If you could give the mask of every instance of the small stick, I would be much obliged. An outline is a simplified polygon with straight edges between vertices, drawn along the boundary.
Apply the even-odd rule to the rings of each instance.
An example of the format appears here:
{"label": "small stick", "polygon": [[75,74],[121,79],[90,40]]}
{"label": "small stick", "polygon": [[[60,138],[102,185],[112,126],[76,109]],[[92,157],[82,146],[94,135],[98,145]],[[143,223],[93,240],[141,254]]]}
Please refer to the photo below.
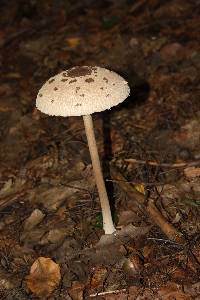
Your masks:
{"label": "small stick", "polygon": [[187,162],[179,163],[171,163],[173,164],[167,163],[160,163],[155,161],[151,161],[139,160],[130,158],[128,159],[124,159],[121,161],[127,162],[133,164],[145,164],[153,166],[170,167],[179,168],[191,166],[195,166],[200,165],[200,160],[186,163]]}
{"label": "small stick", "polygon": [[101,292],[93,294],[90,295],[91,299],[93,297],[102,296],[110,294],[114,294],[123,293],[127,291],[126,289],[121,289],[123,290],[117,290],[109,291]]}
{"label": "small stick", "polygon": [[0,198],[0,211],[1,211],[8,207],[9,206],[13,205],[16,202],[25,195],[27,191],[24,189],[13,195],[5,197],[6,198]]}
{"label": "small stick", "polygon": [[184,243],[186,242],[182,234],[178,231],[176,229],[173,225],[168,222],[160,212],[156,206],[153,199],[148,197],[148,201],[146,206],[145,204],[144,195],[141,194],[137,192],[131,184],[125,181],[125,179],[121,173],[112,165],[111,168],[111,176],[118,180],[118,185],[122,188],[120,189],[124,190],[131,199],[137,201],[140,207],[145,208],[149,216],[154,222],[170,240],[174,241],[180,244]]}
{"label": "small stick", "polygon": [[145,4],[146,0],[141,0],[137,3],[136,3],[133,5],[132,6],[130,9],[130,13],[132,13],[132,14],[139,9]]}
{"label": "small stick", "polygon": [[176,242],[177,243],[181,244],[186,242],[184,239],[183,234],[177,231],[175,227],[167,221],[164,217],[160,212],[156,206],[155,207],[154,199],[149,198],[148,201],[148,203],[146,209],[149,214],[150,217],[169,239]]}

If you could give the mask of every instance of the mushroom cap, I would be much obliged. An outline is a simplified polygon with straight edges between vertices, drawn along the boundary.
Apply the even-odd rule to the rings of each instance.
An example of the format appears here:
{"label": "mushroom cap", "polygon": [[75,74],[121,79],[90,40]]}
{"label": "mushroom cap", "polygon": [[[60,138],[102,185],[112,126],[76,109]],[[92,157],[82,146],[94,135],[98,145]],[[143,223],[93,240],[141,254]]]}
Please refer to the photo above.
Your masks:
{"label": "mushroom cap", "polygon": [[128,84],[121,76],[114,72],[101,67],[81,66],[77,66],[62,72],[55,76],[50,78],[42,87],[39,91],[36,101],[36,106],[40,111],[49,115],[60,116],[77,116],[86,115],[106,110],[124,101],[129,94],[130,90]]}

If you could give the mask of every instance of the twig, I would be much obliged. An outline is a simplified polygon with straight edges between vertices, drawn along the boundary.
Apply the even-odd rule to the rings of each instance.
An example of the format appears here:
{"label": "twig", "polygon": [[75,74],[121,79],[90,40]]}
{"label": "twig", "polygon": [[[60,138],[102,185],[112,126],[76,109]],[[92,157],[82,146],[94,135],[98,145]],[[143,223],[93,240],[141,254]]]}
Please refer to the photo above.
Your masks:
{"label": "twig", "polygon": [[129,11],[131,12],[129,13],[133,13],[132,14],[142,7],[144,4],[145,6],[146,0],[139,0],[141,1],[137,2],[133,5],[132,6]]}
{"label": "twig", "polygon": [[93,298],[92,297],[102,296],[110,294],[114,294],[123,293],[127,291],[126,289],[121,289],[123,290],[117,290],[109,291],[101,292],[93,294],[92,293],[89,297]]}
{"label": "twig", "polygon": [[178,232],[174,226],[168,222],[160,212],[156,206],[155,207],[154,199],[149,198],[148,201],[148,203],[146,209],[149,214],[149,215],[154,222],[158,225],[163,232],[169,239],[178,243],[181,244],[186,242],[184,238],[182,233]]}
{"label": "twig", "polygon": [[10,206],[16,202],[18,201],[18,199],[22,197],[27,193],[28,189],[27,190],[23,189],[25,190],[22,190],[18,192],[13,195],[5,197],[6,198],[1,198],[0,201],[0,211],[1,211],[9,206]]}
{"label": "twig", "polygon": [[142,208],[146,209],[147,212],[149,216],[153,221],[162,231],[169,239],[176,242],[180,244],[186,243],[186,242],[182,234],[178,231],[176,229],[173,225],[168,222],[160,212],[156,206],[154,202],[154,199],[148,197],[148,201],[146,206],[145,203],[144,195],[143,195],[137,192],[131,184],[125,181],[125,179],[121,173],[112,165],[111,168],[111,176],[118,180],[118,184],[127,194],[131,199],[136,201]]}
{"label": "twig", "polygon": [[169,167],[178,168],[179,168],[191,166],[196,166],[200,165],[200,160],[195,161],[186,163],[187,162],[179,163],[171,163],[173,164],[167,163],[160,163],[155,161],[151,161],[139,160],[130,158],[128,159],[124,159],[121,161],[127,162],[133,164],[145,164],[153,166]]}
{"label": "twig", "polygon": [[[30,182],[28,183],[24,180],[17,178],[14,183],[10,188],[4,190],[3,188],[0,192],[0,211],[2,211],[2,210],[16,202],[19,198],[23,196],[31,189],[31,185],[32,185]],[[26,182],[26,186],[25,184]]]}
{"label": "twig", "polygon": [[173,245],[180,246],[180,245],[175,242],[168,239],[157,238],[153,238],[149,237],[148,239],[147,237],[147,240],[151,240],[165,243],[169,243]]}
{"label": "twig", "polygon": [[[120,181],[130,183],[134,185],[145,185],[146,183],[142,181],[131,181],[125,180],[109,179],[105,179],[106,182],[115,182],[113,183],[117,182],[116,183]],[[148,182],[148,186],[150,187],[151,186],[158,186],[156,187],[161,186],[161,187],[165,184],[160,182],[158,182],[160,183],[156,182]]]}

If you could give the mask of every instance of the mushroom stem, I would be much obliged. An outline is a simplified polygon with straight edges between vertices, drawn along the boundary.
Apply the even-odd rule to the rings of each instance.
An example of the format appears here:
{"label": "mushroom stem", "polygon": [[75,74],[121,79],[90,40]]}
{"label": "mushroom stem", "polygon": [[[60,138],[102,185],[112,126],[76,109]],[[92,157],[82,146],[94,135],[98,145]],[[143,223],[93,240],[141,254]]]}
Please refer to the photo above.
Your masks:
{"label": "mushroom stem", "polygon": [[105,184],[102,173],[97,147],[94,131],[92,118],[91,115],[84,115],[83,117],[88,144],[91,158],[93,167],[93,170],[99,195],[102,210],[103,222],[103,228],[105,232],[105,234],[111,234],[116,231],[112,219],[110,207],[106,189]]}

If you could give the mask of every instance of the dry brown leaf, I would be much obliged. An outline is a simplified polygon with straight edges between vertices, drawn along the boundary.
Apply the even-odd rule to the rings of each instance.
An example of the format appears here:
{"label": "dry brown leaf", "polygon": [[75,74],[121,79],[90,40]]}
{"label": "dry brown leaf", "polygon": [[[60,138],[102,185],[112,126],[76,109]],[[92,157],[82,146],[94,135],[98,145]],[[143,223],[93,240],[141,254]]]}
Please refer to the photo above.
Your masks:
{"label": "dry brown leaf", "polygon": [[76,37],[72,37],[70,38],[66,38],[66,42],[67,44],[70,48],[74,48],[80,44],[80,38]]}
{"label": "dry brown leaf", "polygon": [[174,300],[172,299],[181,300],[192,300],[191,296],[187,293],[184,293],[181,289],[181,287],[177,284],[173,282],[169,283],[168,283],[166,287],[163,287],[159,289],[158,294],[161,298],[163,300]]}
{"label": "dry brown leaf", "polygon": [[128,276],[131,277],[132,277],[139,274],[142,271],[143,267],[142,261],[138,254],[132,254],[128,259],[127,257],[123,264],[123,269]]}
{"label": "dry brown leaf", "polygon": [[24,225],[24,229],[25,231],[29,231],[33,229],[35,227],[44,219],[45,215],[46,214],[43,214],[41,210],[37,209],[34,209],[30,216],[25,220]]}
{"label": "dry brown leaf", "polygon": [[91,289],[100,288],[98,287],[102,286],[107,274],[107,269],[103,267],[99,266],[101,267],[97,267],[94,272],[91,279],[90,286]]}
{"label": "dry brown leaf", "polygon": [[75,300],[83,300],[83,296],[85,285],[82,283],[75,281],[72,283],[72,287],[69,290],[69,294],[72,299]]}
{"label": "dry brown leaf", "polygon": [[44,297],[50,295],[57,286],[58,286],[61,279],[60,268],[58,264],[51,260],[51,258],[39,257],[33,264],[31,267],[30,272],[26,279],[28,288],[32,291],[35,295]]}
{"label": "dry brown leaf", "polygon": [[161,299],[166,300],[174,300],[172,299],[181,300],[192,300],[191,296],[187,294],[183,293],[185,292],[178,291],[174,292],[176,291],[170,291],[172,292],[168,292],[162,296],[161,295]]}
{"label": "dry brown leaf", "polygon": [[200,168],[194,167],[189,167],[184,169],[184,173],[186,177],[191,178],[199,177],[200,175]]}
{"label": "dry brown leaf", "polygon": [[134,186],[135,190],[144,195],[145,193],[145,188],[143,184],[135,184]]}
{"label": "dry brown leaf", "polygon": [[[191,296],[195,297],[199,295],[200,295],[200,281],[196,283],[195,283],[191,285],[192,284],[186,285],[184,287],[184,291],[190,294],[191,294]],[[199,298],[195,298],[196,300]]]}

